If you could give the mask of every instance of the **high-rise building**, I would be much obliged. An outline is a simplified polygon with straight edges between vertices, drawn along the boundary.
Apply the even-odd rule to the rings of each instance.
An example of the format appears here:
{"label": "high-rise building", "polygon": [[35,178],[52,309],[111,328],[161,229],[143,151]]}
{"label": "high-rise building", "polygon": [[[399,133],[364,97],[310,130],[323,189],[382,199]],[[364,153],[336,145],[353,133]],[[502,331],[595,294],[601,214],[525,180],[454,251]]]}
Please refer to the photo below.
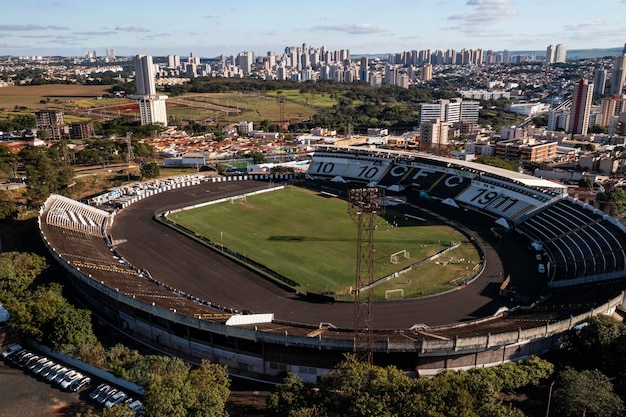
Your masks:
{"label": "high-rise building", "polygon": [[556,46],[554,60],[555,63],[565,63],[566,61],[566,45],[564,44],[557,44]]}
{"label": "high-rise building", "polygon": [[605,88],[607,75],[607,71],[602,68],[597,68],[594,72],[594,86],[593,97],[599,97],[604,95]]}
{"label": "high-rise building", "polygon": [[165,101],[168,96],[156,94],[155,78],[156,70],[151,56],[141,55],[137,55],[133,61],[135,69],[135,76],[137,93],[128,97],[139,101],[140,116],[142,125],[151,124],[161,124],[167,127],[167,118]]}
{"label": "high-rise building", "polygon": [[618,117],[622,113],[626,112],[626,96],[614,95],[607,98],[602,99],[601,104],[601,109],[599,114],[596,119],[596,124],[609,127],[614,118]]}
{"label": "high-rise building", "polygon": [[555,50],[553,46],[554,45],[549,45],[546,49],[546,55],[545,62],[548,64],[550,64],[554,62],[555,56]]}
{"label": "high-rise building", "polygon": [[615,59],[613,67],[612,83],[611,94],[621,94],[624,88],[625,81],[626,77],[626,43],[625,45],[622,54]]}
{"label": "high-rise building", "polygon": [[586,135],[588,130],[591,107],[593,95],[593,83],[589,83],[587,79],[581,79],[574,90],[572,98],[571,112],[568,129],[568,133]]}
{"label": "high-rise building", "polygon": [[136,90],[137,95],[156,94],[155,79],[155,75],[156,73],[152,58],[151,56],[141,55],[137,55],[134,59]]}
{"label": "high-rise building", "polygon": [[424,64],[421,69],[421,78],[423,82],[431,81],[433,76],[433,69],[432,64]]}
{"label": "high-rise building", "polygon": [[505,64],[509,64],[510,62],[510,51],[506,49],[502,51],[502,63]]}
{"label": "high-rise building", "polygon": [[175,69],[180,67],[180,56],[178,55],[169,55],[167,56],[168,62],[168,68],[170,68]]}

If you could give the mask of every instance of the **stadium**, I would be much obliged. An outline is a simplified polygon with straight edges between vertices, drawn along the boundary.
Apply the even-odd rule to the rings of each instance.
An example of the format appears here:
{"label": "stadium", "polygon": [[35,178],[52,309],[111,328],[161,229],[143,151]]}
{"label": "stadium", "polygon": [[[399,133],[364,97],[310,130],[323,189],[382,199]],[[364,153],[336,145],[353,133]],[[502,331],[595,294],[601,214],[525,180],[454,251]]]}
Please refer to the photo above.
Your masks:
{"label": "stadium", "polygon": [[381,187],[398,203],[393,209],[406,216],[447,224],[461,231],[481,251],[481,266],[471,281],[440,295],[375,303],[371,331],[374,364],[393,365],[413,375],[431,375],[443,369],[461,369],[493,365],[546,352],[562,345],[562,334],[595,314],[614,314],[622,307],[626,258],[626,229],[615,219],[568,196],[565,186],[530,176],[483,165],[419,153],[355,147],[318,146],[313,154],[306,175],[185,176],[115,188],[85,204],[53,194],[40,210],[39,223],[42,236],[53,257],[68,273],[68,280],[84,304],[102,318],[138,340],[196,363],[203,359],[227,365],[233,375],[274,380],[292,371],[306,382],[315,382],[355,348],[354,303],[334,301],[332,294],[304,292],[287,277],[273,275],[261,265],[242,260],[219,245],[173,229],[163,219],[169,212],[252,195],[290,184],[345,199],[350,188]]}

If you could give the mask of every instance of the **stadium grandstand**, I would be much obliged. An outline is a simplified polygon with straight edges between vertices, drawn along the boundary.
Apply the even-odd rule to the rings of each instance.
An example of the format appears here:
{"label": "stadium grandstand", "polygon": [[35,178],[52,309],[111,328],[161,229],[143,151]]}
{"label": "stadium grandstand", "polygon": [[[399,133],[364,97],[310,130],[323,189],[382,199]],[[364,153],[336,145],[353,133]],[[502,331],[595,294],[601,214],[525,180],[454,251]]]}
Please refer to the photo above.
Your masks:
{"label": "stadium grandstand", "polygon": [[[444,219],[460,228],[469,228],[485,259],[482,272],[474,281],[445,294],[421,299],[382,302],[375,305],[374,360],[377,365],[393,364],[406,371],[428,376],[443,369],[462,369],[529,357],[559,346],[561,334],[595,314],[614,314],[622,309],[625,269],[624,228],[611,218],[568,197],[564,186],[511,171],[419,153],[348,147],[319,146],[314,153],[305,179],[286,175],[216,177],[183,176],[120,187],[89,200],[90,205],[53,194],[42,207],[39,218],[41,234],[54,259],[67,270],[68,281],[81,296],[81,301],[106,321],[140,341],[199,364],[202,358],[228,365],[234,375],[279,379],[287,372],[297,373],[305,382],[314,382],[354,349],[353,306],[349,303],[320,301],[268,280],[253,266],[237,263],[214,246],[207,247],[153,220],[163,212],[246,195],[287,182],[313,187],[340,197],[351,187],[384,186],[405,213]],[[525,301],[501,296],[498,290],[509,273],[515,286],[533,285],[542,288]],[[545,274],[527,272],[536,254],[547,267]]]}

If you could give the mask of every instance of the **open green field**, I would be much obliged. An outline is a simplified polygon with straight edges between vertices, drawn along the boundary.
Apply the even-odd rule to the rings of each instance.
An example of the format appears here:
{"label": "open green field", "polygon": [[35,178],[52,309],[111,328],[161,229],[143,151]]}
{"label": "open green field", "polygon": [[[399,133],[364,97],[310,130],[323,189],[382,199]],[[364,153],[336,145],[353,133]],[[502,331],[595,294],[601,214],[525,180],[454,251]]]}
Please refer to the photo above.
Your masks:
{"label": "open green field", "polygon": [[337,103],[337,99],[332,97],[327,93],[301,93],[300,90],[294,89],[289,90],[281,90],[279,95],[279,91],[270,91],[266,92],[266,95],[275,99],[281,94],[287,101],[291,101],[315,107],[331,107]]}
{"label": "open green field", "polygon": [[[196,95],[188,98],[201,103],[207,103],[230,108],[240,112],[236,115],[224,115],[219,118],[219,122],[238,122],[243,120],[255,122],[259,122],[262,120],[268,120],[272,122],[276,122],[280,121],[280,105],[275,97],[269,97],[259,94],[225,93],[208,93],[200,96]],[[315,113],[314,109],[302,103],[286,101],[284,106],[285,114],[285,119],[293,122],[308,119]]]}
{"label": "open green field", "polygon": [[[167,218],[217,243],[236,251],[299,283],[303,292],[333,292],[347,300],[355,282],[357,229],[355,223],[347,213],[347,203],[340,199],[323,197],[312,191],[294,187],[288,187],[283,190],[269,192],[228,203],[221,203],[171,214]],[[470,275],[479,258],[477,251],[460,232],[443,225],[422,225],[405,221],[388,210],[386,218],[379,218],[377,229],[374,233],[374,279],[391,275],[450,246],[452,241],[463,243],[457,248],[449,251],[438,260],[448,264],[429,262],[374,288],[375,299],[384,299],[386,290],[402,288],[405,298],[430,294],[454,288],[463,283],[464,277]],[[403,259],[395,265],[390,262],[390,254],[406,249],[410,254],[410,259]],[[459,258],[464,258],[463,263],[458,263]]]}

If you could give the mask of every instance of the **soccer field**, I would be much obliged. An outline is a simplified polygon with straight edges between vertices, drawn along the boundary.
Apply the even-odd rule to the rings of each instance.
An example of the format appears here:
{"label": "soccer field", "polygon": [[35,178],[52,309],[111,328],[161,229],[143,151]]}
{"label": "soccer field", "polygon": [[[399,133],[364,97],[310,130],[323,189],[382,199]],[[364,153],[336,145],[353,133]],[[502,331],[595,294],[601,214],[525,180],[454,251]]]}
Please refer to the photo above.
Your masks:
{"label": "soccer field", "polygon": [[[170,214],[168,219],[187,228],[219,245],[229,248],[299,283],[303,292],[329,292],[349,296],[355,282],[356,267],[357,227],[347,210],[347,203],[341,199],[324,197],[311,190],[290,186],[283,189],[236,200]],[[374,279],[385,277],[450,247],[451,242],[461,242],[461,246],[448,252],[441,257],[447,261],[433,268],[426,264],[398,277],[396,286],[393,279],[375,288],[376,298],[384,298],[385,290],[402,288],[404,297],[424,295],[458,286],[458,275],[472,270],[466,265],[479,259],[478,253],[460,232],[443,225],[421,225],[405,221],[388,210],[385,218],[379,217],[374,235]],[[390,255],[405,249],[410,255],[410,259],[401,258],[399,263],[390,263]],[[465,264],[451,267],[453,258],[464,259]]]}

